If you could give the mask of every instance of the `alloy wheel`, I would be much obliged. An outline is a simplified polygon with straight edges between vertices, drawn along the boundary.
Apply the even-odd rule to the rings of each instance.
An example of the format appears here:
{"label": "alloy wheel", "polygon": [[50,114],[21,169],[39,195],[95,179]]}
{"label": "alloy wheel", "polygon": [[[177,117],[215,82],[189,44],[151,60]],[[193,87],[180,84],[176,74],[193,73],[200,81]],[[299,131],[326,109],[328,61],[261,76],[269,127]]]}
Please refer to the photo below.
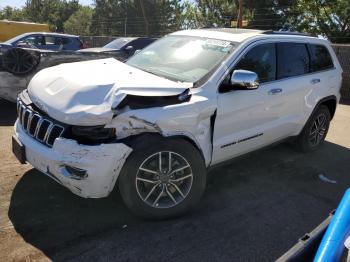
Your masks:
{"label": "alloy wheel", "polygon": [[185,199],[191,190],[193,179],[193,175],[191,167],[187,160],[184,157],[177,153],[168,151],[161,151],[163,152],[158,152],[148,157],[138,168],[135,182],[138,195],[144,203],[154,208],[169,208],[177,205]]}
{"label": "alloy wheel", "polygon": [[326,133],[327,125],[327,116],[324,114],[322,113],[318,115],[314,121],[311,127],[309,135],[309,142],[311,146],[315,146],[319,145],[322,141]]}

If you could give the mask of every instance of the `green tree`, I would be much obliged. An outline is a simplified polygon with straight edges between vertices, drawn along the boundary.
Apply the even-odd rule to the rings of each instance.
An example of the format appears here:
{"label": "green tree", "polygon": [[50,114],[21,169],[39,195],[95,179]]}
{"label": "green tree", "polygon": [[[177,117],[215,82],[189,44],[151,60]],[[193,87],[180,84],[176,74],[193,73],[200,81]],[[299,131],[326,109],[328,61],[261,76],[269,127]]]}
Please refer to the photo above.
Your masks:
{"label": "green tree", "polygon": [[231,24],[231,20],[235,20],[237,17],[237,5],[236,1],[228,0],[196,0],[195,5],[196,3],[197,12],[196,16],[197,18],[197,22],[200,27],[229,27]]}
{"label": "green tree", "polygon": [[250,0],[245,0],[246,17],[248,21],[248,27],[251,28],[265,30],[273,30],[288,29],[288,18],[295,15],[295,11],[294,7],[297,3],[298,0],[262,0],[258,1]]}
{"label": "green tree", "polygon": [[294,12],[301,15],[295,16],[291,16],[288,20],[291,25],[291,29],[294,30],[311,33],[317,35],[322,35],[329,38],[331,41],[341,43],[350,42],[350,0],[299,0],[297,5],[294,8]]}
{"label": "green tree", "polygon": [[201,24],[201,22],[200,13],[199,13],[196,5],[194,5],[188,1],[185,1],[183,4],[183,11],[181,17],[181,27],[184,29],[189,29],[198,28],[204,25]]}
{"label": "green tree", "polygon": [[74,13],[78,10],[80,6],[79,4],[79,0],[73,0],[69,1],[65,0],[27,0],[25,4],[24,11],[29,19],[34,22],[44,23],[48,23],[50,25],[50,29],[54,31],[62,32],[64,29],[64,22]]}
{"label": "green tree", "polygon": [[79,35],[90,35],[90,29],[94,10],[90,7],[86,6],[82,6],[84,7],[78,8],[80,9],[73,14],[72,14],[66,22],[64,22],[64,31],[67,33]]}
{"label": "green tree", "polygon": [[95,35],[139,35],[158,36],[178,29],[181,25],[181,18],[182,8],[179,0],[95,0],[95,11],[92,20],[92,30]]}
{"label": "green tree", "polygon": [[9,7],[11,6],[7,6],[2,9],[0,9],[0,19],[2,20],[4,19],[16,21],[23,21],[27,19],[25,12],[21,9],[15,8]]}

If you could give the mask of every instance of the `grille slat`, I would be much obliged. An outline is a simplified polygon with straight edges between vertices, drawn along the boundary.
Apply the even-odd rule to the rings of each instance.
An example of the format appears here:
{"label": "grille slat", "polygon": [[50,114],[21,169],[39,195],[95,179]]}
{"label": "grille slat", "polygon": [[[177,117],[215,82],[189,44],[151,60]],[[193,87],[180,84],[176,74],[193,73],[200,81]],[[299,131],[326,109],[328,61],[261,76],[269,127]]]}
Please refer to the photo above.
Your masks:
{"label": "grille slat", "polygon": [[19,99],[17,99],[17,107],[19,123],[20,123],[25,132],[40,142],[49,146],[52,147],[54,142],[56,138],[60,137],[64,131],[64,127],[60,125],[55,123],[50,119],[46,118],[35,112],[29,108]]}

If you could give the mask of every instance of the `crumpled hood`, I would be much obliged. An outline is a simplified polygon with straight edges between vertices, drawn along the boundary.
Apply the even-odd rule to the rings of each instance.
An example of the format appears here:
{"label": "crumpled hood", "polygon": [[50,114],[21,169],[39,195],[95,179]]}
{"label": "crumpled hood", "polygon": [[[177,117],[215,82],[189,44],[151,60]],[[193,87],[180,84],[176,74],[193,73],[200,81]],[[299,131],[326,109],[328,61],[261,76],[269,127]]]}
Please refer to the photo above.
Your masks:
{"label": "crumpled hood", "polygon": [[94,60],[82,62],[63,64],[48,68],[42,70],[33,77],[28,86],[28,93],[32,101],[41,109],[53,118],[67,124],[87,126],[92,125],[100,125],[108,123],[113,117],[112,107],[114,108],[124,99],[127,94],[141,96],[170,96],[177,95],[189,88],[183,84],[165,79],[143,71],[123,63],[113,58]]}

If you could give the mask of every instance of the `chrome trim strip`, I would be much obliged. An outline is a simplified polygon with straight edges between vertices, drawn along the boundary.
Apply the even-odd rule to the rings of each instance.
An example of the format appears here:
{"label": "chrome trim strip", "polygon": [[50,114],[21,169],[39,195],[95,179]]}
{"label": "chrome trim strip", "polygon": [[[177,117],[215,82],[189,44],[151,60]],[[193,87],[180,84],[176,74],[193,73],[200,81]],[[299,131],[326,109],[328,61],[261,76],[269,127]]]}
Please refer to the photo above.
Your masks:
{"label": "chrome trim strip", "polygon": [[[55,139],[61,136],[65,129],[63,126],[56,124],[52,121],[42,116],[34,111],[30,108],[25,105],[18,97],[17,100],[17,111],[19,122],[26,133],[40,142],[45,144],[50,147],[53,147],[53,142],[52,144],[48,142],[50,138],[53,134],[52,131],[56,128],[58,128],[58,135],[53,137]],[[40,132],[45,131],[41,128],[43,128],[43,122],[48,123],[48,125],[44,135],[43,140],[38,137]],[[34,119],[37,120],[36,125],[32,127],[35,128],[33,135],[30,130],[32,126]],[[23,126],[25,117],[28,112],[28,118],[26,126]]]}
{"label": "chrome trim strip", "polygon": [[26,129],[28,133],[29,131],[30,126],[32,115],[33,117],[33,111],[29,109],[26,109],[26,112],[29,112],[27,123]]}
{"label": "chrome trim strip", "polygon": [[[64,131],[64,127],[60,125],[55,124],[52,129],[51,128],[50,133],[47,138],[47,141],[45,141],[47,145],[52,146],[53,146],[53,144],[56,138],[61,137],[61,136]],[[59,134],[54,140],[52,144],[48,143],[48,139],[50,138],[51,134],[53,128],[54,128],[57,127],[61,128],[61,130]]]}
{"label": "chrome trim strip", "polygon": [[37,140],[37,136],[40,129],[41,125],[44,120],[40,115],[40,118],[37,125],[34,135],[34,136]]}
{"label": "chrome trim strip", "polygon": [[36,114],[33,114],[31,121],[35,118],[33,117],[38,117],[38,123],[37,121],[35,129],[33,133],[33,135],[30,131],[30,128],[28,129],[28,133],[31,137],[35,137],[35,133],[40,120],[41,116],[35,113]]}
{"label": "chrome trim strip", "polygon": [[36,138],[37,140],[44,143],[46,134],[48,130],[48,129],[50,126],[52,122],[48,120],[43,118],[43,120],[40,125],[40,129],[41,127],[44,122],[48,122],[49,124],[49,126],[48,126],[44,135],[44,137],[45,138],[41,139],[38,137],[40,130],[39,130],[37,135]]}
{"label": "chrome trim strip", "polygon": [[49,144],[47,142],[48,137],[49,137],[54,126],[54,125],[51,121],[48,127],[44,137],[43,142],[45,142],[45,144]]}
{"label": "chrome trim strip", "polygon": [[24,113],[26,109],[26,108],[22,103],[21,108],[21,122],[23,128],[24,118]]}

